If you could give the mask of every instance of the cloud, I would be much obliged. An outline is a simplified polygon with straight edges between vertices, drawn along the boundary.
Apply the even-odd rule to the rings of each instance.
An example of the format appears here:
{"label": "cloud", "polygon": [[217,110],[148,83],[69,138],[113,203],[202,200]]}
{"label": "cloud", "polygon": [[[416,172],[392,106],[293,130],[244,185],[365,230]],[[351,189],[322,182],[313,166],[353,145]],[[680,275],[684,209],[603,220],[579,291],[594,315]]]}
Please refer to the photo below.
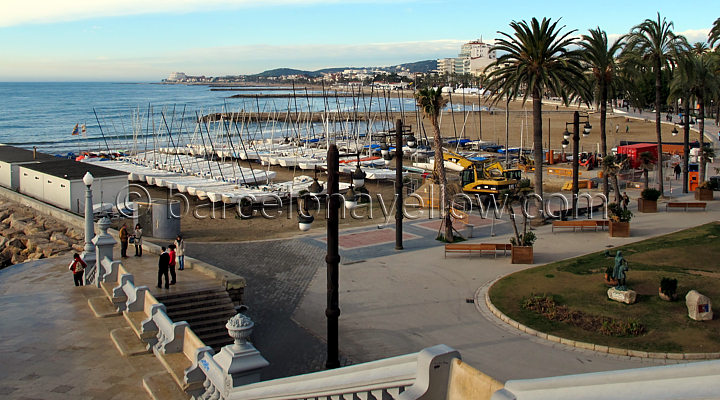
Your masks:
{"label": "cloud", "polygon": [[305,5],[354,2],[373,3],[380,0],[370,0],[366,1],[356,0],[222,0],[67,0],[63,1],[53,0],[3,0],[2,14],[0,12],[0,27],[5,27],[33,23],[45,23],[73,21],[92,18],[134,15],[153,13],[186,13],[194,11],[207,11],[221,9],[235,9],[245,7],[256,7]]}
{"label": "cloud", "polygon": [[683,35],[687,39],[688,43],[693,44],[697,42],[707,42],[709,33],[711,28],[706,28],[702,29],[693,29],[687,30],[680,32],[674,32],[678,35]]}

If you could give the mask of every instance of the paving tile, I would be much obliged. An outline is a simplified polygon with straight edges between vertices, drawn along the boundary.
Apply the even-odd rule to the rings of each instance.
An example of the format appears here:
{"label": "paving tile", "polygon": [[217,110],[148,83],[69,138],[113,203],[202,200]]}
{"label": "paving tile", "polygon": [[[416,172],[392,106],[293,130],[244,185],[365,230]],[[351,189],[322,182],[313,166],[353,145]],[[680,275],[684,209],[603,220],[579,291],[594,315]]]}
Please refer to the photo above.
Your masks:
{"label": "paving tile", "polygon": [[51,388],[51,392],[60,393],[66,393],[73,389],[74,387],[75,386],[65,385],[60,385],[56,387],[52,389]]}

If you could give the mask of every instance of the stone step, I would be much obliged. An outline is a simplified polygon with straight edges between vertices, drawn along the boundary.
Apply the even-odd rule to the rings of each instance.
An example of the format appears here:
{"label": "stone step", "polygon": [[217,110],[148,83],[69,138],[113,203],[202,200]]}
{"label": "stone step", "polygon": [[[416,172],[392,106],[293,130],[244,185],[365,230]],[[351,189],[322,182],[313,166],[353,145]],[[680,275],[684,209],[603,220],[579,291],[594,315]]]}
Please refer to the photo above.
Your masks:
{"label": "stone step", "polygon": [[189,307],[196,307],[201,304],[209,304],[225,303],[229,302],[232,303],[227,293],[218,293],[214,294],[207,294],[184,298],[183,299],[159,300],[161,302],[165,305],[168,310],[173,309],[179,310],[180,309],[185,309]]}
{"label": "stone step", "polygon": [[222,293],[226,293],[225,289],[221,287],[217,286],[218,287],[212,287],[202,288],[195,290],[181,292],[162,294],[157,295],[156,298],[159,301],[164,303],[167,301],[171,302],[177,300],[200,296],[211,294]]}
{"label": "stone step", "polygon": [[205,315],[210,315],[222,312],[228,313],[229,312],[234,314],[235,312],[234,308],[229,304],[224,303],[222,304],[213,304],[201,307],[197,307],[189,309],[179,310],[175,310],[173,309],[165,311],[171,319],[176,320],[184,320],[198,316]]}
{"label": "stone step", "polygon": [[115,305],[109,300],[107,296],[98,296],[94,297],[88,298],[88,304],[94,315],[99,318],[105,318],[112,317],[120,315],[120,312],[117,311]]}
{"label": "stone step", "polygon": [[147,391],[150,398],[154,400],[185,400],[190,398],[190,396],[181,390],[168,372],[157,372],[143,376],[143,388]]}
{"label": "stone step", "polygon": [[131,327],[121,328],[113,329],[110,333],[111,340],[120,353],[122,355],[126,357],[150,353],[146,348],[146,344],[139,339]]}

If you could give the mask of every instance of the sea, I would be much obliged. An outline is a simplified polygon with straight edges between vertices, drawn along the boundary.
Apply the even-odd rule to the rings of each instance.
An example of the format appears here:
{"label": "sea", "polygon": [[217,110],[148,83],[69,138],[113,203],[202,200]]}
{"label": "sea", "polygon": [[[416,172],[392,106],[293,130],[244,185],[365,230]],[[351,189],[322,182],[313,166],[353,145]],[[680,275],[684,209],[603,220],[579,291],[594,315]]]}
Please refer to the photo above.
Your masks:
{"label": "sea", "polygon": [[[31,149],[35,146],[40,151],[55,155],[71,157],[84,151],[129,150],[140,142],[157,144],[157,137],[162,137],[165,145],[184,145],[192,140],[193,132],[197,130],[197,116],[215,112],[255,111],[272,112],[315,112],[325,110],[363,112],[367,110],[410,111],[414,113],[414,101],[410,99],[377,96],[372,103],[368,97],[340,98],[305,98],[301,92],[288,88],[287,92],[268,91],[261,87],[247,93],[284,93],[297,95],[284,99],[230,98],[232,91],[211,91],[209,86],[199,85],[140,83],[33,82],[29,83],[0,83],[0,143]],[[260,126],[245,127],[246,132],[265,137],[278,133]],[[342,129],[363,130],[362,125]],[[313,132],[322,130],[322,126],[308,128]],[[77,135],[72,134],[77,124]],[[290,130],[285,126],[285,135]],[[372,129],[383,129],[374,125]]]}

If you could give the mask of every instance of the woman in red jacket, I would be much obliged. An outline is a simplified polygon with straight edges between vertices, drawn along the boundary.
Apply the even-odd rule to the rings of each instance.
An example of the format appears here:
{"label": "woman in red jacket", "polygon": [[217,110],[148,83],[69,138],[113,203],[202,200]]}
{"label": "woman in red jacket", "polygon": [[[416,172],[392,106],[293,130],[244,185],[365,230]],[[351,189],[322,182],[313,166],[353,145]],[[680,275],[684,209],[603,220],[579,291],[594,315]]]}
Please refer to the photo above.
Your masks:
{"label": "woman in red jacket", "polygon": [[73,257],[73,260],[70,264],[69,268],[73,273],[73,275],[75,286],[83,286],[83,278],[84,270],[87,266],[85,262],[80,258],[79,254],[75,253]]}

